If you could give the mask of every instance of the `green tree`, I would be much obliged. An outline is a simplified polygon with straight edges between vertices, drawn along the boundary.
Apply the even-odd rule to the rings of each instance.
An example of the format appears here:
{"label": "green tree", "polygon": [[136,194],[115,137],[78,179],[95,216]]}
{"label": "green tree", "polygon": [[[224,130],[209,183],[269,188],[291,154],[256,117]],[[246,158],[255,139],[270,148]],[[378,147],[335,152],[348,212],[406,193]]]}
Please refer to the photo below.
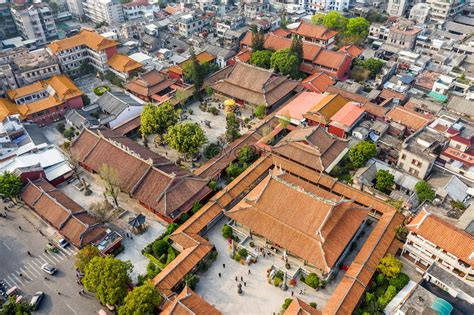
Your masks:
{"label": "green tree", "polygon": [[146,104],[141,114],[140,121],[141,119],[140,132],[143,138],[154,133],[158,128],[156,116],[156,106],[151,104]]}
{"label": "green tree", "polygon": [[75,256],[75,266],[82,272],[84,272],[85,268],[91,260],[95,257],[96,257],[100,256],[100,252],[98,248],[92,245],[88,245],[79,250]]}
{"label": "green tree", "polygon": [[390,301],[394,298],[397,293],[395,286],[389,285],[383,296],[379,297],[378,299],[378,303],[382,305],[383,307],[387,306]]}
{"label": "green tree", "polygon": [[150,104],[145,105],[144,109],[141,115],[141,123],[140,130],[144,138],[148,135],[156,133],[162,136],[169,128],[177,123],[179,119],[179,115],[178,113],[169,102],[165,102],[165,103],[158,106]]}
{"label": "green tree", "polygon": [[305,279],[305,283],[309,286],[316,289],[317,288],[319,287],[319,282],[320,284],[319,277],[314,273],[310,273]]}
{"label": "green tree", "polygon": [[120,315],[151,315],[155,314],[155,308],[159,305],[161,301],[161,297],[153,286],[149,284],[146,284],[141,286],[135,287],[125,298],[124,304],[119,308],[118,313]]}
{"label": "green tree", "polygon": [[100,177],[104,181],[107,194],[112,197],[115,207],[118,207],[118,195],[120,191],[118,170],[115,168],[107,164],[102,164],[99,170]]}
{"label": "green tree", "polygon": [[194,85],[194,90],[196,95],[198,95],[203,85],[205,74],[202,67],[197,59],[196,55],[193,48],[191,48],[191,59],[190,57],[191,62],[189,67],[187,71],[190,72],[189,75]]}
{"label": "green tree", "polygon": [[131,281],[129,274],[133,270],[133,265],[128,261],[122,261],[111,256],[103,257],[98,256],[93,258],[85,267],[85,275],[82,281],[86,289],[92,292],[95,292],[96,296],[102,304],[106,304],[115,306],[122,304],[127,293],[128,286]]}
{"label": "green tree", "polygon": [[31,308],[29,304],[23,299],[22,301],[16,302],[16,298],[14,297],[9,297],[8,299],[8,303],[3,304],[0,309],[0,315],[30,315],[31,313]]}
{"label": "green tree", "polygon": [[348,23],[348,19],[340,13],[336,11],[330,11],[323,17],[322,22],[323,25],[330,29],[342,32],[345,32]]}
{"label": "green tree", "polygon": [[287,28],[287,26],[289,22],[287,17],[284,13],[281,17],[280,28],[281,26],[281,28],[286,30]]}
{"label": "green tree", "polygon": [[239,131],[240,129],[239,123],[235,114],[233,113],[228,113],[226,117],[226,131],[225,136],[228,142],[231,142],[237,139],[240,135]]}
{"label": "green tree", "polygon": [[349,150],[349,158],[355,168],[359,168],[365,165],[366,162],[371,158],[375,156],[377,152],[376,147],[374,144],[368,141],[361,141],[356,145]]}
{"label": "green tree", "polygon": [[258,29],[257,25],[253,24],[252,26],[251,24],[250,30],[252,34],[252,42],[251,47],[253,51],[264,50],[264,43],[265,39],[263,31]]}
{"label": "green tree", "polygon": [[347,36],[357,43],[360,42],[367,37],[369,30],[370,24],[365,18],[361,17],[354,17],[356,18],[351,18],[348,20],[346,29],[345,34]]}
{"label": "green tree", "polygon": [[381,259],[379,265],[378,263],[377,269],[387,278],[392,278],[398,275],[400,272],[402,268],[402,262],[395,257],[389,254],[390,255],[387,255]]}
{"label": "green tree", "polygon": [[323,22],[325,14],[321,13],[317,13],[311,17],[311,20],[312,24],[319,25],[323,25]]}
{"label": "green tree", "polygon": [[82,96],[81,94],[81,98],[83,102],[83,105],[86,106],[90,105],[91,102],[89,96],[87,94],[83,94]]}
{"label": "green tree", "polygon": [[159,257],[167,252],[170,245],[168,242],[162,239],[154,242],[153,242],[152,246],[153,252],[156,257]]}
{"label": "green tree", "polygon": [[394,182],[394,177],[389,171],[385,170],[377,170],[375,178],[375,189],[376,189],[382,192],[386,192],[393,186]]}
{"label": "green tree", "polygon": [[20,193],[22,188],[22,183],[20,177],[14,174],[7,171],[0,175],[0,195],[4,197],[9,198],[13,200],[17,200],[16,199]]}
{"label": "green tree", "polygon": [[210,159],[216,156],[220,153],[222,149],[221,145],[217,142],[212,142],[205,146],[203,152],[204,150],[203,154],[206,159]]}
{"label": "green tree", "polygon": [[263,119],[265,117],[266,113],[266,106],[262,104],[258,105],[257,105],[255,109],[255,116],[260,119]]}
{"label": "green tree", "polygon": [[270,63],[272,69],[284,75],[289,75],[291,78],[296,79],[299,77],[299,67],[300,63],[298,59],[298,56],[289,49],[283,49],[278,51],[277,51],[272,55]]}
{"label": "green tree", "polygon": [[247,145],[244,145],[240,150],[238,159],[240,164],[245,165],[245,164],[249,164],[255,161],[258,156],[253,148]]}
{"label": "green tree", "polygon": [[384,61],[381,60],[377,58],[370,58],[366,60],[361,60],[357,62],[357,65],[362,67],[370,71],[370,75],[372,78],[374,77],[380,72],[384,65]]}
{"label": "green tree", "polygon": [[228,167],[226,168],[226,172],[227,178],[229,182],[233,180],[242,173],[245,169],[246,168],[242,166],[237,163],[230,163]]}
{"label": "green tree", "polygon": [[290,48],[290,51],[297,56],[297,58],[300,65],[303,62],[304,56],[303,44],[302,37],[298,35],[294,35],[296,36],[293,36],[292,41]]}
{"label": "green tree", "polygon": [[222,228],[222,236],[227,239],[228,239],[232,238],[233,234],[233,231],[231,227],[227,225],[224,225]]}
{"label": "green tree", "polygon": [[256,50],[258,51],[253,51],[250,59],[250,63],[255,66],[267,69],[271,68],[270,67],[270,62],[273,51],[269,50]]}
{"label": "green tree", "polygon": [[365,18],[371,23],[383,23],[389,18],[385,15],[381,14],[375,9],[371,9],[366,13]]}
{"label": "green tree", "polygon": [[408,284],[409,280],[409,276],[404,273],[400,273],[393,278],[389,279],[389,284],[395,287],[396,287],[397,291],[399,291]]}
{"label": "green tree", "polygon": [[175,149],[182,154],[184,154],[188,157],[192,156],[198,152],[207,140],[205,135],[203,131],[200,126],[196,123],[189,122],[185,122],[170,127],[166,135],[165,134],[165,139],[170,146]]}
{"label": "green tree", "polygon": [[294,300],[290,298],[286,298],[283,304],[282,305],[282,310],[286,310],[292,302]]}
{"label": "green tree", "polygon": [[192,274],[188,274],[183,278],[185,285],[186,285],[193,290],[195,289],[198,282],[199,282],[199,277],[196,275]]}
{"label": "green tree", "polygon": [[415,191],[420,202],[420,203],[426,201],[432,201],[435,197],[436,194],[429,184],[425,181],[423,180],[418,182],[415,186]]}

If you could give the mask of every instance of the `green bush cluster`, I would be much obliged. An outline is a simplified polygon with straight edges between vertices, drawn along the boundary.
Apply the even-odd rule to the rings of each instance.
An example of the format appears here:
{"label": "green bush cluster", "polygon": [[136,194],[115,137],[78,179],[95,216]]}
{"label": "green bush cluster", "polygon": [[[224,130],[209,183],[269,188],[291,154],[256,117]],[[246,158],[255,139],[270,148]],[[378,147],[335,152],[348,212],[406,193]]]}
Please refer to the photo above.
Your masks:
{"label": "green bush cluster", "polygon": [[109,87],[104,85],[105,86],[99,86],[95,88],[94,88],[93,92],[98,96],[104,95],[103,94],[106,92],[110,90],[110,88]]}
{"label": "green bush cluster", "polygon": [[225,224],[222,228],[222,236],[227,239],[228,239],[232,238],[233,234],[232,228],[230,226],[226,225]]}
{"label": "green bush cluster", "polygon": [[319,287],[319,278],[315,273],[311,273],[306,277],[305,282],[306,284],[311,287],[315,289]]}

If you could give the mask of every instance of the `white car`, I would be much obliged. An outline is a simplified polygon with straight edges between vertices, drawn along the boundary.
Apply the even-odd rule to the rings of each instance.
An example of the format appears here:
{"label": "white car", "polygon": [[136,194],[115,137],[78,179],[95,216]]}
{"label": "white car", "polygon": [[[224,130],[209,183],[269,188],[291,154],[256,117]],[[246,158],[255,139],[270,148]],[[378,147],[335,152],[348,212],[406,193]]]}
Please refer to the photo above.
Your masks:
{"label": "white car", "polygon": [[30,302],[30,307],[31,305],[32,310],[36,310],[38,307],[44,295],[44,293],[40,291],[34,294]]}
{"label": "white car", "polygon": [[41,268],[43,271],[51,275],[52,275],[56,272],[56,268],[53,266],[47,263],[46,263],[42,265]]}
{"label": "white car", "polygon": [[68,241],[64,239],[60,239],[58,242],[59,245],[63,248],[65,248],[69,246],[69,245]]}

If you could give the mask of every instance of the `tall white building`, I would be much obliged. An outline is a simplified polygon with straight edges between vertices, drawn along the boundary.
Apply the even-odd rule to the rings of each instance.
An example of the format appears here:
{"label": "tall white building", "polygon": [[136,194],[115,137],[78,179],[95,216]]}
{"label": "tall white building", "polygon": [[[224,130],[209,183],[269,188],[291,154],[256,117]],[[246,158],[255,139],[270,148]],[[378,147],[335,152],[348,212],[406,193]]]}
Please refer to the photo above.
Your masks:
{"label": "tall white building", "polygon": [[37,44],[41,45],[53,39],[57,38],[58,35],[57,30],[52,13],[52,11],[48,5],[44,3],[39,3],[37,4],[32,4],[28,6],[24,6],[19,8],[11,7],[12,16],[16,26],[20,34],[23,38],[36,41]]}
{"label": "tall white building", "polygon": [[388,2],[387,9],[387,13],[391,16],[403,16],[406,11],[408,7],[408,1],[406,0],[389,0]]}
{"label": "tall white building", "polygon": [[69,11],[71,14],[72,15],[76,17],[82,17],[84,14],[84,12],[82,0],[66,0]]}
{"label": "tall white building", "polygon": [[463,0],[428,0],[425,2],[431,6],[430,15],[430,20],[434,21],[442,25],[445,21],[454,17],[460,13],[463,7],[466,2]]}
{"label": "tall white building", "polygon": [[99,23],[104,22],[110,25],[116,24],[120,23],[124,21],[124,16],[123,12],[122,5],[119,0],[83,0],[83,4],[84,14],[95,23]]}

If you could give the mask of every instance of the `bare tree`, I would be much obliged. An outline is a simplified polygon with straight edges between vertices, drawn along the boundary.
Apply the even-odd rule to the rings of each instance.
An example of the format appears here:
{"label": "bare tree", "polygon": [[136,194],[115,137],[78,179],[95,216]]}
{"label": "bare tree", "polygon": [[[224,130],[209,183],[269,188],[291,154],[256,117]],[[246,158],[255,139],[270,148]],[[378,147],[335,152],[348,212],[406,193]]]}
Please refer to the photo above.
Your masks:
{"label": "bare tree", "polygon": [[118,170],[113,167],[107,164],[102,164],[102,165],[99,172],[100,176],[105,183],[106,190],[107,194],[113,198],[114,203],[115,207],[118,207],[118,202],[117,198],[120,191],[118,175]]}
{"label": "bare tree", "polygon": [[90,204],[90,211],[93,216],[101,223],[104,224],[112,221],[117,217],[117,213],[118,212],[114,211],[114,208],[107,200],[103,200],[95,203]]}

